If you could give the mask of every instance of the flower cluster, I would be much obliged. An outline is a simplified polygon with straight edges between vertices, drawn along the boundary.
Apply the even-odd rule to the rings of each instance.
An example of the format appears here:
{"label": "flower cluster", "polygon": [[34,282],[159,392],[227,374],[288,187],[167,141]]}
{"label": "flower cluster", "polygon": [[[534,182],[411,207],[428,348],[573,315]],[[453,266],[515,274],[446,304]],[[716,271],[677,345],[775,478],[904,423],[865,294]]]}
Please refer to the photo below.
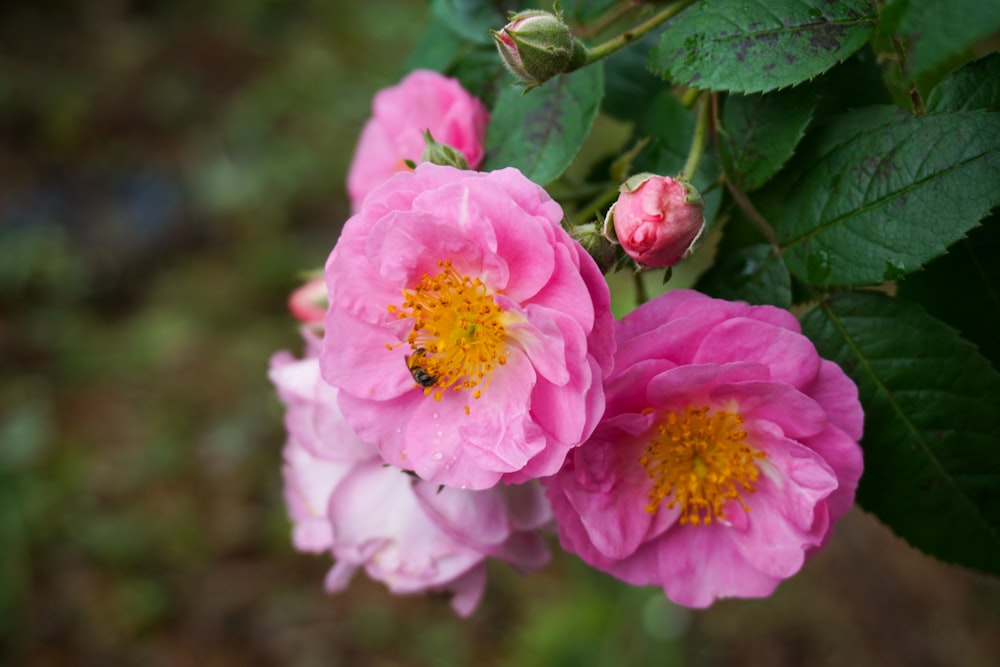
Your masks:
{"label": "flower cluster", "polygon": [[[585,249],[563,228],[563,210],[544,190],[515,169],[484,172],[422,161],[417,138],[429,136],[461,152],[473,168],[482,159],[486,111],[454,81],[430,72],[418,72],[376,97],[375,114],[362,136],[348,182],[353,208],[322,274],[292,295],[290,309],[303,323],[307,351],[300,360],[285,351],[272,357],[270,376],[286,409],[285,494],[297,549],[333,555],[327,590],[340,591],[359,568],[397,593],[448,590],[457,613],[470,614],[484,593],[486,559],[497,558],[524,572],[540,569],[550,557],[542,532],[555,527],[562,547],[625,582],[658,585],[677,603],[703,608],[719,597],[764,597],[827,541],[832,525],[851,507],[861,470],[862,413],[855,386],[835,364],[822,359],[786,310],[718,300],[687,290],[668,291],[615,322],[603,273]],[[604,230],[643,266],[669,266],[691,252],[704,228],[700,197],[681,181],[647,174],[624,185]]]}

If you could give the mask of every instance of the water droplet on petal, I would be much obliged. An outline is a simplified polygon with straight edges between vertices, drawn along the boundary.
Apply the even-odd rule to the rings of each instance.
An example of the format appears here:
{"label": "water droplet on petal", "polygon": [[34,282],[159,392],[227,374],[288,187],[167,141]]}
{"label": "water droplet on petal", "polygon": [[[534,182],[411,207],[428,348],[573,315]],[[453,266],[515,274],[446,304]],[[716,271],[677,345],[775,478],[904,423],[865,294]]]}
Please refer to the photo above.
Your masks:
{"label": "water droplet on petal", "polygon": [[432,454],[432,459],[438,461],[443,459],[443,455],[442,452],[438,451]]}

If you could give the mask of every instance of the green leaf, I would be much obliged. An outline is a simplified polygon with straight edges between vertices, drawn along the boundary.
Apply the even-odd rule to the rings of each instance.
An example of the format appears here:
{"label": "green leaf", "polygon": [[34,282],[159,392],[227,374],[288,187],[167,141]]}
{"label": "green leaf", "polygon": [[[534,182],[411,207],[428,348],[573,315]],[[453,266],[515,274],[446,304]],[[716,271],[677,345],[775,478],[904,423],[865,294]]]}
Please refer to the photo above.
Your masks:
{"label": "green leaf", "polygon": [[759,188],[777,172],[793,154],[796,146],[803,136],[818,102],[818,96],[806,87],[764,94],[728,96],[724,102],[719,147],[727,178],[739,189],[746,192]]}
{"label": "green leaf", "polygon": [[655,96],[669,88],[667,84],[647,71],[644,66],[650,50],[654,42],[652,34],[605,59],[606,77],[606,88],[602,111],[622,120],[634,121],[642,115]]}
{"label": "green leaf", "polygon": [[740,92],[760,92],[791,86],[813,78],[849,56],[865,44],[873,32],[877,18],[868,0],[701,0],[670,21],[658,44],[650,55],[649,68],[663,76],[701,89]]}
{"label": "green leaf", "polygon": [[990,111],[1000,111],[1000,53],[994,53],[970,64],[954,72],[934,88],[927,100],[926,107],[929,112],[939,112],[984,109]]}
{"label": "green leaf", "polygon": [[1000,369],[1000,295],[1000,262],[995,261],[1000,255],[1000,214],[995,213],[980,226],[972,230],[967,238],[950,247],[948,253],[928,264],[923,271],[912,274],[899,284],[899,295],[922,305],[934,316],[957,328],[967,340],[977,345],[982,353],[990,360],[995,368]]}
{"label": "green leaf", "polygon": [[502,91],[506,90],[508,83],[508,78],[506,70],[492,45],[475,45],[475,47],[464,52],[445,73],[458,79],[467,90],[479,99],[488,107],[492,106]]}
{"label": "green leaf", "polygon": [[879,105],[893,105],[893,97],[886,87],[883,72],[878,63],[878,58],[868,43],[849,58],[816,79],[810,86],[821,93],[820,104],[814,113],[813,126],[824,123],[853,109]]}
{"label": "green leaf", "polygon": [[919,306],[875,292],[838,293],[805,315],[801,324],[823,357],[835,360],[858,385],[860,399],[866,411],[864,440],[865,471],[858,490],[858,501],[914,546],[941,559],[993,573],[1000,573],[1000,409],[1000,375],[956,332],[926,314]]}
{"label": "green leaf", "polygon": [[765,244],[759,244],[740,249],[722,256],[711,269],[699,278],[697,289],[715,297],[730,300],[743,301],[757,305],[768,304],[788,309],[792,304],[791,279],[788,271],[781,259],[774,254],[771,247]]}
{"label": "green leaf", "polygon": [[[585,25],[593,22],[617,4],[620,0],[563,0],[560,5],[565,20]],[[547,11],[551,11],[552,3],[541,2],[540,6]]]}
{"label": "green leaf", "polygon": [[1000,199],[1000,115],[977,112],[964,112],[904,118],[890,123],[891,115],[861,114],[871,126],[852,136],[848,133],[863,126],[853,114],[832,125],[817,139],[818,150],[811,149],[797,162],[801,176],[777,198],[760,202],[761,210],[775,227],[779,243],[785,248],[784,258],[793,274],[815,285],[870,285],[903,277],[938,255],[980,221]]}
{"label": "green leaf", "polygon": [[971,48],[979,41],[989,37],[1000,29],[1000,3],[990,0],[907,0],[903,2],[892,3],[892,25],[879,27],[881,31],[891,30],[904,37],[909,45],[906,74],[911,80]]}
{"label": "green leaf", "polygon": [[506,23],[506,19],[496,8],[490,0],[431,0],[430,5],[431,14],[459,36],[469,41],[484,43],[492,43],[491,29],[500,30]]}
{"label": "green leaf", "polygon": [[604,85],[602,63],[597,63],[567,75],[561,75],[524,94],[520,88],[510,87],[500,93],[487,132],[487,154],[483,170],[493,170],[510,166],[516,167],[530,179],[543,186],[560,176],[573,160],[590,131],[594,120],[600,108]]}
{"label": "green leaf", "polygon": [[451,67],[468,49],[468,42],[464,39],[443,20],[439,18],[433,17],[418,39],[405,65],[406,72],[417,69],[429,69],[442,72]]}

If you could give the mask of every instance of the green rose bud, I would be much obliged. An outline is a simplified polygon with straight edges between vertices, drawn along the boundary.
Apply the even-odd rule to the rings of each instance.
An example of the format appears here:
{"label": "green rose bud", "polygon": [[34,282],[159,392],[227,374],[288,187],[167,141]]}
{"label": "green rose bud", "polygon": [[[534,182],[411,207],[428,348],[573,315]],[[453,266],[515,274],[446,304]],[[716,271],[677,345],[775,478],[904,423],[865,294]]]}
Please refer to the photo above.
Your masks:
{"label": "green rose bud", "polygon": [[586,59],[586,48],[571,32],[559,15],[539,10],[528,10],[512,14],[509,22],[501,31],[492,33],[498,50],[507,68],[530,89],[559,74],[572,71],[583,65]]}

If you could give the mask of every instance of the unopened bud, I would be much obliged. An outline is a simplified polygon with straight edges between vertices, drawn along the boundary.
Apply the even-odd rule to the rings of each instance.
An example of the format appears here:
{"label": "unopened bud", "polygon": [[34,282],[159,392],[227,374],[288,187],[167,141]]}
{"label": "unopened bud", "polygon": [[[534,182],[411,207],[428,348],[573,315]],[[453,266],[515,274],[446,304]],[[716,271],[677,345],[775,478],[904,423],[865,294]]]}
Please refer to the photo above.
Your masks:
{"label": "unopened bud", "polygon": [[452,166],[466,171],[470,168],[467,160],[463,154],[455,148],[449,145],[438,142],[433,138],[430,132],[425,130],[423,134],[425,142],[425,147],[420,160],[422,162],[430,162],[437,165],[448,166]]}
{"label": "unopened bud", "polygon": [[528,10],[511,14],[508,24],[501,30],[493,34],[499,53],[508,69],[530,89],[559,74],[572,71],[582,66],[586,59],[586,50],[583,44],[575,37],[559,15],[539,10]]}
{"label": "unopened bud", "polygon": [[616,259],[616,252],[614,247],[604,235],[598,225],[599,217],[596,222],[573,226],[568,231],[569,235],[581,245],[595,261],[602,273],[606,273],[614,266]]}
{"label": "unopened bud", "polygon": [[621,186],[619,198],[610,208],[605,219],[604,234],[612,241],[619,243],[628,255],[642,267],[670,267],[693,252],[704,229],[704,205],[700,193],[690,184],[681,180],[645,173],[631,177]]}
{"label": "unopened bud", "polygon": [[288,305],[292,315],[305,324],[313,326],[321,326],[328,306],[328,297],[325,279],[321,276],[310,280],[292,292],[289,298]]}

